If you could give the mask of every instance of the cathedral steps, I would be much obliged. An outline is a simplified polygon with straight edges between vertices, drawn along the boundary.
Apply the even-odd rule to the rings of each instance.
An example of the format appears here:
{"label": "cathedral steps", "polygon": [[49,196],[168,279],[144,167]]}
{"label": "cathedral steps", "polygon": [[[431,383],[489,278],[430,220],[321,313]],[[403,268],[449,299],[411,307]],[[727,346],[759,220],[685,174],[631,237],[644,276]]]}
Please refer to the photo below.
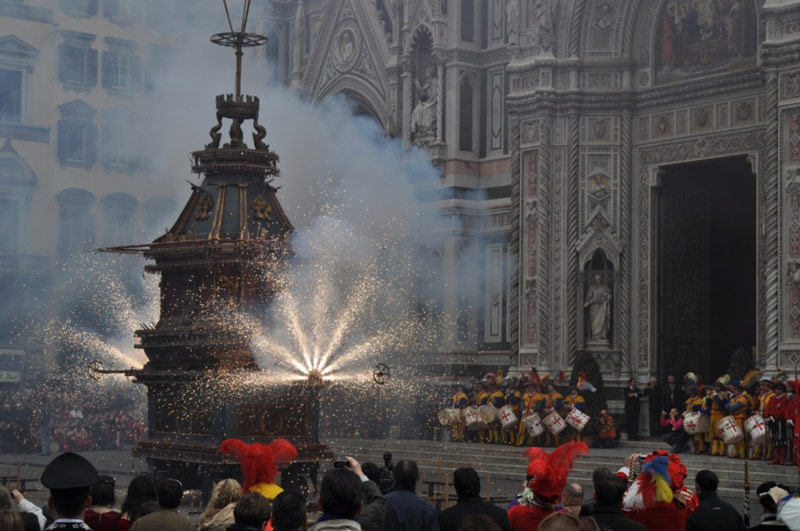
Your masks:
{"label": "cathedral steps", "polygon": [[[345,455],[355,456],[360,462],[372,461],[380,466],[383,462],[382,456],[385,451],[392,452],[394,461],[404,458],[414,459],[418,464],[423,481],[435,481],[443,475],[449,480],[453,470],[459,467],[468,466],[475,468],[482,477],[484,490],[491,478],[492,488],[491,495],[509,498],[518,491],[526,473],[527,461],[522,455],[523,448],[475,443],[461,443],[446,441],[333,439],[327,442],[338,459]],[[716,456],[680,454],[688,470],[687,484],[693,487],[693,477],[700,469],[713,469],[720,478],[719,492],[721,496],[730,500],[743,497],[744,460]],[[591,449],[589,455],[579,457],[569,478],[591,489],[591,474],[595,468],[603,466],[615,471],[621,466],[625,457],[637,451],[646,452],[665,447],[663,443],[652,441],[621,442],[620,447],[613,449]],[[797,482],[798,474],[796,466],[774,466],[762,461],[750,461],[751,497],[755,499],[755,489],[760,483],[772,480],[794,487]]]}

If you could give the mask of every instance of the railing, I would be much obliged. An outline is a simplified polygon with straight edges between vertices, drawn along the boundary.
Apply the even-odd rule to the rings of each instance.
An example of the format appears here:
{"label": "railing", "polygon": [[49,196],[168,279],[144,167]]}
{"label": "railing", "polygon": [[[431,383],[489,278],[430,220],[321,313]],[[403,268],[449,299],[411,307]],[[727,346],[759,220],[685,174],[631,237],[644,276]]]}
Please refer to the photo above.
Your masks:
{"label": "railing", "polygon": [[47,256],[14,254],[0,254],[0,274],[38,275],[47,275],[49,260]]}

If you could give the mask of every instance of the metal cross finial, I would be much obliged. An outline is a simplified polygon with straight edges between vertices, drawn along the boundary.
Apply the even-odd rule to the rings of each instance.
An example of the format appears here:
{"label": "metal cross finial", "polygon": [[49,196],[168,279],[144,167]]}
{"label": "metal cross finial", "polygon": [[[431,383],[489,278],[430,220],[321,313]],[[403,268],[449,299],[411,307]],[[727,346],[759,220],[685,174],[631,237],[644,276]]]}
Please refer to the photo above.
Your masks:
{"label": "metal cross finial", "polygon": [[223,2],[230,31],[213,35],[211,38],[212,42],[219,45],[234,48],[236,57],[236,74],[235,79],[236,99],[238,100],[241,96],[241,81],[243,48],[261,46],[267,43],[267,39],[265,36],[253,33],[246,33],[246,26],[249,15],[251,0],[244,0],[243,4],[241,29],[238,31],[234,30],[231,18],[228,4],[228,0],[223,0]]}

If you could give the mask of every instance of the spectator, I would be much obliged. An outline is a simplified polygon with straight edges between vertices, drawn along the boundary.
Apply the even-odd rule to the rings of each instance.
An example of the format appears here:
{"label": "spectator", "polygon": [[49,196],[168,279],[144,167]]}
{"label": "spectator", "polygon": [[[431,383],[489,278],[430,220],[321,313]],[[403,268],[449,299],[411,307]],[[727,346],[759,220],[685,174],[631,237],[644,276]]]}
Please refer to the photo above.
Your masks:
{"label": "spectator", "polygon": [[733,506],[719,498],[716,492],[718,484],[718,477],[712,470],[702,470],[697,473],[695,480],[695,485],[699,503],[698,509],[687,517],[686,531],[740,531],[745,530],[742,518]]}
{"label": "spectator", "polygon": [[214,485],[210,499],[205,510],[201,515],[199,521],[199,531],[224,531],[226,528],[234,523],[233,511],[236,503],[242,496],[242,488],[238,481],[231,479],[225,479],[218,482]]}
{"label": "spectator", "polygon": [[129,485],[125,499],[121,507],[121,516],[132,524],[136,522],[141,515],[141,510],[142,504],[146,502],[156,502],[156,488],[152,479],[149,476],[141,475],[134,478]]}
{"label": "spectator", "polygon": [[363,497],[363,489],[362,482],[352,471],[345,469],[335,469],[324,474],[320,484],[318,506],[322,514],[309,531],[360,531],[361,527],[356,518],[361,510]]}
{"label": "spectator", "polygon": [[[480,479],[476,471],[472,468],[458,468],[453,475],[453,483],[458,499],[456,505],[442,511],[439,516],[439,526],[441,531],[459,531],[461,521],[470,516],[485,516],[491,518],[502,531],[511,531],[507,513],[500,508],[481,499],[480,494]],[[472,525],[479,525],[478,521]]]}
{"label": "spectator", "polygon": [[157,499],[159,510],[138,519],[131,528],[132,531],[160,531],[164,530],[177,531],[195,531],[196,527],[184,516],[177,512],[183,496],[183,486],[177,479],[165,479],[159,482],[157,490]]}
{"label": "spectator", "polygon": [[628,436],[628,440],[634,441],[639,439],[640,405],[639,401],[643,396],[643,392],[636,387],[637,382],[635,378],[630,378],[628,385],[625,389],[625,412],[626,428]]}
{"label": "spectator", "polygon": [[307,514],[306,501],[305,497],[296,492],[290,491],[285,491],[277,496],[273,502],[271,518],[273,531],[305,531],[307,526]]}
{"label": "spectator", "polygon": [[575,516],[579,516],[583,502],[583,490],[581,485],[577,483],[569,483],[565,489],[563,496],[563,506],[565,511]]}
{"label": "spectator", "polygon": [[648,531],[645,526],[628,518],[620,508],[627,487],[624,481],[617,475],[605,467],[594,470],[592,478],[594,503],[591,508],[591,515],[599,526],[618,531]]}
{"label": "spectator", "polygon": [[90,488],[90,496],[92,503],[91,507],[85,512],[85,520],[87,525],[94,531],[127,531],[130,527],[130,523],[126,520],[121,520],[121,514],[113,509],[116,502],[115,493],[115,479],[106,475],[101,475],[98,482]]}
{"label": "spectator", "polygon": [[656,378],[651,378],[643,389],[643,394],[648,397],[648,418],[650,435],[655,436],[662,432],[659,421],[660,417],[660,412],[662,408],[661,403],[661,389],[657,382]]}
{"label": "spectator", "polygon": [[439,531],[439,523],[436,509],[415,494],[416,485],[419,479],[419,474],[416,462],[412,460],[401,460],[394,466],[393,473],[395,489],[385,496],[388,506],[383,526],[383,531]]}
{"label": "spectator", "polygon": [[158,502],[154,500],[150,500],[145,502],[141,504],[139,516],[143,517],[153,513],[159,510]]}
{"label": "spectator", "polygon": [[50,496],[47,503],[55,513],[56,518],[53,524],[48,527],[48,531],[69,530],[80,530],[89,531],[90,529],[83,521],[85,509],[92,503],[89,497],[90,487],[97,483],[99,476],[93,465],[83,457],[74,453],[68,452],[58,456],[50,462],[44,470],[40,479],[42,485],[50,490]]}
{"label": "spectator", "polygon": [[349,470],[355,473],[362,480],[362,507],[359,520],[362,530],[367,531],[381,531],[387,510],[387,503],[377,484],[365,475],[359,463],[353,457],[346,457]]}
{"label": "spectator", "polygon": [[458,527],[455,531],[501,531],[500,527],[494,519],[485,515],[473,515],[471,516],[466,516],[460,520]]}
{"label": "spectator", "polygon": [[675,408],[680,411],[684,410],[686,397],[685,392],[677,382],[674,376],[670,374],[667,378],[667,382],[663,389],[663,393],[661,403],[661,409],[668,410]]}
{"label": "spectator", "polygon": [[7,509],[3,510],[0,510],[0,530],[7,531],[24,531],[24,525],[20,513],[11,509]]}
{"label": "spectator", "polygon": [[599,528],[596,522],[590,517],[580,518],[572,514],[563,512],[556,512],[545,518],[538,527],[538,531],[598,531]]}
{"label": "spectator", "polygon": [[23,527],[25,531],[40,531],[45,528],[46,520],[41,509],[34,504],[24,498],[19,491],[15,489],[10,492],[4,487],[0,487],[0,510],[18,511],[23,522]]}
{"label": "spectator", "polygon": [[668,413],[662,410],[661,421],[661,425],[669,431],[662,436],[662,440],[671,446],[671,451],[676,454],[686,451],[689,447],[688,443],[689,439],[689,435],[683,429],[683,417],[679,412],[677,408],[672,408]]}
{"label": "spectator", "polygon": [[617,446],[616,435],[617,437],[615,422],[612,416],[608,414],[607,410],[603,409],[595,422],[597,427],[598,435],[595,441],[595,446],[599,448],[613,448]]}
{"label": "spectator", "polygon": [[241,497],[236,503],[234,509],[234,519],[235,523],[227,528],[228,531],[262,531],[265,527],[270,517],[269,499],[256,492],[251,492]]}
{"label": "spectator", "polygon": [[789,529],[778,516],[778,511],[777,502],[789,494],[787,489],[782,485],[777,484],[773,480],[762,484],[757,487],[756,492],[759,497],[759,501],[762,507],[763,511],[760,524],[750,527],[751,530],[764,531],[784,531]]}

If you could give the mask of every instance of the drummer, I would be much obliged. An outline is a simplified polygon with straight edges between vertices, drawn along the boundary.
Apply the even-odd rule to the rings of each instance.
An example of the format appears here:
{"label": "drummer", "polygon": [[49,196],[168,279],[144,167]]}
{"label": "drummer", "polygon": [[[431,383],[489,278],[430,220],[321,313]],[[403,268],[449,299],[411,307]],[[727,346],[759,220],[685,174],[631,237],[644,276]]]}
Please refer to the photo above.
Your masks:
{"label": "drummer", "polygon": [[[510,382],[507,378],[508,384],[505,395],[505,401],[507,405],[511,405],[515,414],[521,420],[522,396],[518,383],[512,380]],[[509,444],[513,445],[517,444],[517,435],[518,425],[511,428],[502,430],[502,440],[503,444]]]}
{"label": "drummer", "polygon": [[712,404],[711,409],[710,424],[712,435],[711,455],[725,455],[725,444],[721,433],[717,427],[718,423],[725,415],[725,406],[727,402],[727,394],[725,390],[725,385],[719,378],[714,384],[712,395]]}
{"label": "drummer", "polygon": [[[505,404],[505,391],[498,386],[496,381],[490,379],[489,384],[489,399],[488,403],[498,409],[502,408]],[[500,444],[500,423],[499,419],[495,419],[489,426],[489,443]]]}
{"label": "drummer", "polygon": [[[689,411],[703,415],[709,415],[711,411],[711,406],[712,400],[706,397],[696,386],[689,387],[690,396],[686,401],[687,407],[687,411]],[[709,429],[706,432],[693,434],[694,444],[694,454],[705,453],[707,449],[706,445],[711,439],[711,433]]]}
{"label": "drummer", "polygon": [[[474,397],[474,405],[477,407],[488,405],[490,394],[485,383],[479,382],[475,385],[479,388]],[[480,428],[478,432],[478,437],[480,442],[488,442],[488,428]]]}
{"label": "drummer", "polygon": [[774,395],[770,400],[765,410],[765,420],[769,426],[771,443],[773,448],[774,458],[770,464],[784,464],[786,460],[787,446],[787,439],[786,414],[787,410],[790,406],[789,400],[786,394],[786,384],[780,381],[773,384]]}
{"label": "drummer", "polygon": [[[762,378],[761,383],[758,400],[758,411],[765,420],[767,418],[766,409],[770,401],[775,395],[772,389],[772,381],[768,378]],[[763,458],[765,460],[771,460],[773,456],[772,453],[772,444],[769,436],[763,439],[763,443],[756,443],[754,446],[754,454],[751,459]]]}
{"label": "drummer", "polygon": [[[563,395],[557,391],[553,383],[547,383],[547,394],[544,403],[544,414],[547,415],[554,411],[561,414],[563,407]],[[553,436],[548,430],[546,437],[546,446],[560,446],[560,435]]]}
{"label": "drummer", "polygon": [[[748,412],[748,399],[743,389],[740,381],[732,381],[728,387],[732,394],[725,407],[726,411],[733,416],[737,424],[744,434],[743,424]],[[735,444],[733,457],[745,458],[745,443],[743,438],[741,441]]]}
{"label": "drummer", "polygon": [[463,410],[469,406],[470,401],[467,392],[467,387],[462,385],[457,385],[455,388],[455,392],[451,399],[450,407],[457,409],[462,413],[459,417],[459,420],[452,425],[452,438],[454,441],[463,442],[465,437],[466,425],[463,419]]}
{"label": "drummer", "polygon": [[[564,407],[567,415],[573,408],[585,413],[586,404],[585,400],[578,392],[577,387],[570,387],[569,394],[564,400]],[[570,425],[568,425],[566,429],[570,441],[581,441],[581,436],[580,431],[579,431]]]}
{"label": "drummer", "polygon": [[[531,380],[527,380],[524,386],[525,391],[522,396],[522,401],[521,406],[523,412],[520,418],[526,417],[534,413],[535,402],[534,398],[537,392],[537,384]],[[522,446],[529,442],[528,441],[529,436],[527,432],[527,429],[524,423],[520,422],[517,433],[516,446]],[[533,445],[532,440],[529,445]]]}

